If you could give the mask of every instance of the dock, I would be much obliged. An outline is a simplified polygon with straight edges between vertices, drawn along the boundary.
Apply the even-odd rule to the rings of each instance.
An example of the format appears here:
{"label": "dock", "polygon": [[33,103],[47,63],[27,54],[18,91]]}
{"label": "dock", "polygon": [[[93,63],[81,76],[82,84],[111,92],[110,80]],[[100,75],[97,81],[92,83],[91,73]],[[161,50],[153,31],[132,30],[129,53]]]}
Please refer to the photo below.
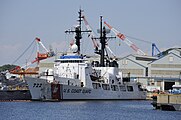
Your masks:
{"label": "dock", "polygon": [[158,94],[156,98],[156,96],[154,97],[153,98],[153,102],[152,104],[154,108],[155,106],[155,109],[165,110],[176,111],[181,111],[181,94]]}
{"label": "dock", "polygon": [[8,101],[23,100],[31,100],[31,95],[29,90],[1,90],[0,93],[0,101]]}

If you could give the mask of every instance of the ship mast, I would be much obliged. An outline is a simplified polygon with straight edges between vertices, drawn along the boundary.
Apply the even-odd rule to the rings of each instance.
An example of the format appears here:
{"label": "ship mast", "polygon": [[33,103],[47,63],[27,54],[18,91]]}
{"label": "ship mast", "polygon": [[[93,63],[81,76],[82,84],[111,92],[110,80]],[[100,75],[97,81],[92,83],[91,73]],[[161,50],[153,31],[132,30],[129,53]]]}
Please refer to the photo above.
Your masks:
{"label": "ship mast", "polygon": [[82,38],[82,33],[87,32],[91,32],[91,30],[81,30],[82,26],[81,22],[82,22],[83,17],[82,14],[83,10],[80,9],[78,13],[79,14],[78,19],[79,25],[75,27],[75,30],[66,30],[65,33],[75,33],[75,40],[76,40],[75,44],[77,45],[78,49],[76,52],[76,53],[80,54],[80,41]]}
{"label": "ship mast", "polygon": [[110,32],[110,31],[105,28],[105,25],[103,28],[102,23],[102,16],[100,16],[100,39],[99,37],[101,45],[100,56],[100,65],[101,67],[105,67],[105,56],[106,42],[107,44],[106,40],[109,39],[114,38],[116,37],[106,37],[106,34]]}
{"label": "ship mast", "polygon": [[101,51],[100,64],[102,67],[105,67],[104,58],[105,60],[105,54],[104,56],[105,51],[106,37],[105,30],[105,26],[103,29],[102,26],[102,16],[100,16],[100,39],[101,47]]}

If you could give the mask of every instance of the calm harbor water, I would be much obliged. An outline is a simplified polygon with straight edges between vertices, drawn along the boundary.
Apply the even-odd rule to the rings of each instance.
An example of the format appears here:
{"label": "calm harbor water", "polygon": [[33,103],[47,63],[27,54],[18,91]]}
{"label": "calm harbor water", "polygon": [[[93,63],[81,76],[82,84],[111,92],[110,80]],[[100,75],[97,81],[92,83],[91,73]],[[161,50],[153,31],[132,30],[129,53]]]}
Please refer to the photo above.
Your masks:
{"label": "calm harbor water", "polygon": [[154,110],[150,103],[152,102],[150,101],[77,101],[55,102],[33,102],[29,101],[31,102],[0,102],[0,120],[181,120],[181,112],[175,111],[166,111]]}

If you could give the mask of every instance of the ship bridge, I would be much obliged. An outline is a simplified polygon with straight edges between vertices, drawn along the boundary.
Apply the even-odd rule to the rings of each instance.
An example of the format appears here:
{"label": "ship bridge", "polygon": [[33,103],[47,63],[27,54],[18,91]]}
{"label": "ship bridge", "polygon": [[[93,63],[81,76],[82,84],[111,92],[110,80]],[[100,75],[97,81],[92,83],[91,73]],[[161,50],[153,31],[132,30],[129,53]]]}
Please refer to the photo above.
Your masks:
{"label": "ship bridge", "polygon": [[65,56],[60,56],[60,58],[56,60],[55,61],[55,62],[66,63],[84,63],[82,62],[86,61],[83,56],[73,55],[63,55]]}

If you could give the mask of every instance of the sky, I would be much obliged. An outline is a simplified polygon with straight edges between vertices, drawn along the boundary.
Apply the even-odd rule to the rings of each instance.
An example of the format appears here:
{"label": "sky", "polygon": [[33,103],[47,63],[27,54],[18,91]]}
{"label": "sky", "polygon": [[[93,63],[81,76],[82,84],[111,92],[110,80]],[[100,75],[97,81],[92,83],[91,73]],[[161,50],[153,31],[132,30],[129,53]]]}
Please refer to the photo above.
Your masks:
{"label": "sky", "polygon": [[[27,61],[31,61],[30,58],[34,59],[35,58],[32,54],[35,49],[34,47],[31,48],[18,61],[14,63],[14,62],[28,47],[36,37],[39,37],[48,50],[50,44],[55,51],[64,51],[68,50],[70,41],[71,41],[73,35],[65,34],[65,30],[72,28],[77,24],[78,12],[80,8],[84,10],[84,14],[93,30],[96,32],[99,27],[99,19],[102,14],[103,20],[125,35],[137,38],[144,40],[151,42],[150,43],[144,42],[129,38],[128,39],[134,43],[143,51],[149,55],[151,55],[151,43],[153,43],[155,43],[160,50],[165,50],[169,48],[176,47],[181,47],[181,37],[180,39],[181,31],[181,0],[50,0],[0,0],[0,66],[6,64],[12,64],[24,65]],[[120,57],[123,57],[130,54],[135,53],[131,48],[117,38],[108,41],[109,46],[116,55]],[[87,34],[83,34],[83,38],[81,42],[82,47],[81,49],[84,54],[88,53],[93,55],[93,46],[91,40],[87,36]],[[107,35],[114,36],[113,32]],[[98,33],[95,35],[99,36]]]}

